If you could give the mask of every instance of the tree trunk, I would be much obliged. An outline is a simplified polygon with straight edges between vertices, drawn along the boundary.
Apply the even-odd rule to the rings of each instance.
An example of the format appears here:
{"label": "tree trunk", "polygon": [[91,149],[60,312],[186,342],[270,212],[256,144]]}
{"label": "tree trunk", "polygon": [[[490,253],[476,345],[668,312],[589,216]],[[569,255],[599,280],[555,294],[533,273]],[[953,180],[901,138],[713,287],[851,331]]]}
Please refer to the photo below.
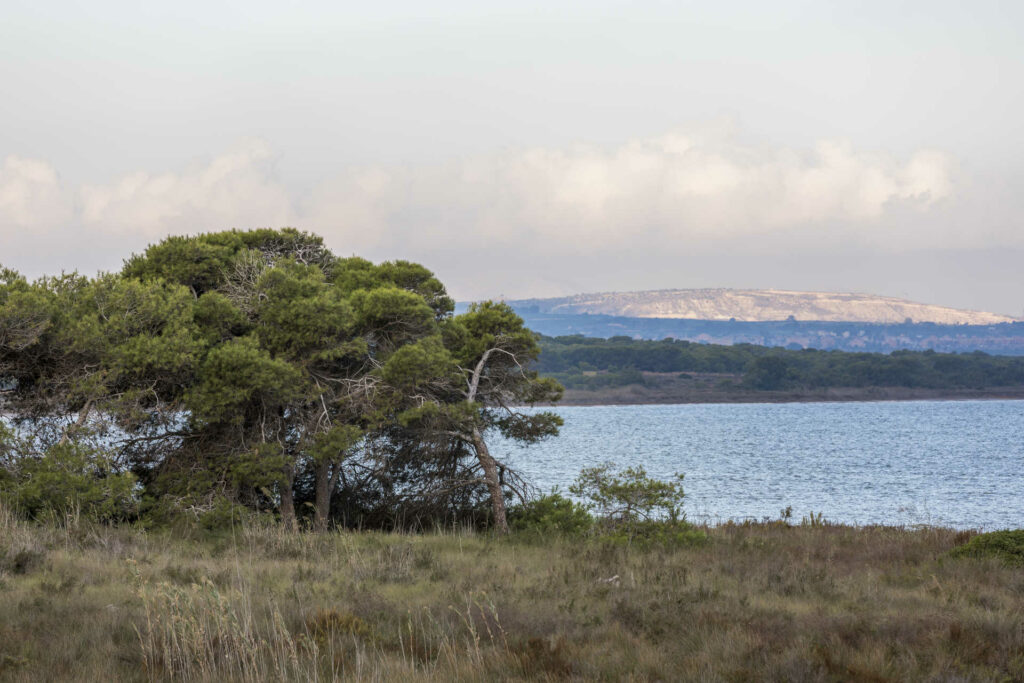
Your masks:
{"label": "tree trunk", "polygon": [[69,440],[70,436],[69,432],[78,430],[86,423],[92,404],[92,399],[88,399],[79,412],[78,418],[73,425],[70,425],[64,429],[58,445],[65,445]]}
{"label": "tree trunk", "polygon": [[330,507],[331,490],[331,462],[325,459],[323,463],[317,464],[315,472],[315,505],[314,530],[318,532],[326,531],[327,527]]}
{"label": "tree trunk", "polygon": [[474,428],[472,434],[472,441],[479,461],[484,473],[484,479],[489,490],[495,527],[499,533],[503,535],[509,533],[504,496],[501,486],[496,462],[490,454],[488,449],[479,430]]}
{"label": "tree trunk", "polygon": [[292,466],[287,466],[284,471],[284,480],[280,486],[280,508],[282,524],[286,530],[293,532],[298,532],[298,527],[295,509],[293,489],[294,472]]}

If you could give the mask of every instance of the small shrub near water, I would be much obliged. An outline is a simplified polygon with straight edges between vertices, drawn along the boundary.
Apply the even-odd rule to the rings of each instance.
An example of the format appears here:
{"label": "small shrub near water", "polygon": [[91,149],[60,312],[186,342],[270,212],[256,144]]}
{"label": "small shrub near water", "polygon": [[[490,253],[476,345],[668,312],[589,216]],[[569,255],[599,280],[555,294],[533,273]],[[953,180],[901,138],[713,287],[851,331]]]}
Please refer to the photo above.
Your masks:
{"label": "small shrub near water", "polygon": [[950,554],[955,557],[984,558],[990,557],[1000,559],[1011,565],[1024,566],[1024,529],[991,532],[978,535],[965,544],[952,550]]}
{"label": "small shrub near water", "polygon": [[642,466],[616,470],[610,462],[596,467],[583,469],[569,491],[589,501],[588,508],[599,513],[596,527],[602,540],[615,544],[646,546],[673,546],[698,544],[707,540],[707,533],[686,522],[682,509],[684,494],[682,486],[683,474],[676,474],[671,480],[665,481],[650,477]]}
{"label": "small shrub near water", "polygon": [[685,521],[682,511],[683,490],[681,485],[682,475],[676,475],[674,481],[664,481],[649,477],[642,467],[616,471],[610,463],[583,470],[569,491],[588,502],[580,503],[561,495],[556,491],[510,509],[509,522],[515,531],[532,536],[545,536],[554,533],[570,536],[590,536],[613,545],[660,546],[693,545],[707,540],[707,534]]}
{"label": "small shrub near water", "polygon": [[560,533],[570,535],[582,535],[592,528],[594,520],[585,506],[561,495],[557,491],[509,509],[509,523],[514,531],[539,534]]}
{"label": "small shrub near water", "polygon": [[649,476],[642,466],[616,470],[612,463],[606,463],[596,467],[583,469],[570,489],[573,494],[590,501],[589,505],[608,523],[617,524],[656,519],[680,519],[682,515],[682,503],[684,495],[682,486],[683,474],[676,474],[673,481],[662,481]]}

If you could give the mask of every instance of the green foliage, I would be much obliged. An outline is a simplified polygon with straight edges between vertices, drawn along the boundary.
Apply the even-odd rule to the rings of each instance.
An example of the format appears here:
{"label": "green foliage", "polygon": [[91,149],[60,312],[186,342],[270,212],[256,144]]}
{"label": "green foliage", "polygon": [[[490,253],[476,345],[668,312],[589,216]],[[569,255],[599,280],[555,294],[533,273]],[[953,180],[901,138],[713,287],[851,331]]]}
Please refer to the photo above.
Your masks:
{"label": "green foliage", "polygon": [[[474,515],[479,508],[479,468],[496,477],[497,466],[474,461],[472,451],[490,429],[527,443],[556,432],[561,419],[549,413],[524,415],[509,407],[557,399],[562,389],[554,380],[539,377],[530,365],[539,352],[537,339],[507,305],[485,303],[453,319],[453,302],[433,272],[407,260],[374,264],[359,258],[338,259],[326,249],[320,237],[289,228],[220,232],[169,238],[128,259],[121,272],[89,278],[73,273],[29,282],[12,271],[0,269],[0,390],[19,427],[38,438],[43,454],[20,447],[9,433],[0,434],[0,485],[19,492],[33,509],[70,501],[91,509],[99,505],[89,481],[117,482],[118,471],[101,472],[114,459],[136,475],[146,510],[165,520],[210,509],[215,500],[254,511],[277,511],[290,528],[309,503],[321,529],[328,514],[357,515],[375,504],[392,512],[407,504],[430,510],[435,498]],[[80,437],[106,451],[88,450],[89,477],[69,474],[70,490],[55,490],[53,501],[26,484],[28,472],[39,482],[57,471],[80,471],[85,456]],[[116,492],[108,492],[108,504],[123,507]]]}
{"label": "green foliage", "polygon": [[0,421],[0,494],[14,484],[14,474],[18,456],[19,440],[15,432],[2,421]]}
{"label": "green foliage", "polygon": [[471,305],[467,312],[455,318],[454,323],[464,329],[459,346],[453,348],[453,352],[460,364],[466,367],[472,367],[488,349],[499,348],[504,350],[495,360],[499,367],[517,363],[522,364],[535,360],[540,352],[540,348],[537,335],[525,327],[521,318],[505,303],[487,301]]}
{"label": "green foliage", "polygon": [[301,265],[289,260],[282,260],[276,267],[264,269],[253,288],[259,294],[254,313],[257,323],[256,330],[262,347],[273,355],[280,355],[300,360],[313,352],[327,348],[343,337],[354,322],[352,308],[339,290],[326,282],[319,268]]}
{"label": "green foliage", "polygon": [[583,469],[569,490],[574,495],[588,501],[587,508],[598,514],[597,528],[602,539],[613,544],[672,546],[702,543],[707,539],[706,533],[686,522],[682,509],[684,494],[682,486],[683,474],[677,474],[668,482],[649,477],[642,466],[616,470],[613,464],[607,463],[596,467]]}
{"label": "green foliage", "polygon": [[204,343],[210,347],[229,340],[237,336],[243,336],[250,330],[252,326],[245,314],[228,299],[224,294],[214,291],[204,293],[199,297],[194,306],[193,318]]}
{"label": "green foliage", "polygon": [[338,458],[339,454],[346,453],[355,446],[363,436],[363,431],[355,425],[342,424],[333,426],[327,431],[316,434],[311,452],[314,461],[319,462]]}
{"label": "green foliage", "polygon": [[361,331],[373,331],[377,343],[385,351],[390,351],[402,345],[413,341],[420,337],[432,334],[435,329],[435,314],[422,297],[412,292],[392,286],[383,286],[370,290],[358,290],[351,295],[351,302],[355,312],[355,320],[356,328]]}
{"label": "green foliage", "polygon": [[235,486],[249,486],[258,490],[280,483],[282,479],[282,473],[289,460],[280,444],[273,442],[259,444],[250,451],[240,450],[231,454],[229,458],[222,458],[219,464],[223,467],[224,476]]}
{"label": "green foliage", "polygon": [[186,404],[195,419],[208,423],[224,422],[241,424],[246,416],[246,408],[255,404],[280,406],[299,399],[304,393],[303,378],[300,372],[285,361],[273,359],[267,351],[260,348],[257,340],[250,336],[235,339],[212,350],[201,367],[198,385],[186,396]]}
{"label": "green foliage", "polygon": [[748,344],[718,345],[668,339],[656,341],[616,337],[610,339],[564,336],[540,339],[541,351],[536,367],[542,373],[557,379],[570,388],[593,389],[642,383],[642,372],[665,373],[717,373],[744,374],[743,385],[760,390],[842,387],[902,387],[938,389],[999,387],[1024,385],[1024,357],[993,356],[980,352],[954,354],[929,351],[895,351],[890,354],[772,348]]}
{"label": "green foliage", "polygon": [[605,463],[595,467],[583,469],[569,490],[573,494],[589,501],[590,506],[603,518],[612,523],[626,523],[656,519],[678,519],[682,517],[682,506],[684,494],[682,486],[683,474],[676,474],[673,481],[663,481],[650,477],[642,466],[631,467],[616,471],[614,463]]}
{"label": "green foliage", "polygon": [[664,548],[705,544],[708,540],[707,532],[683,520],[669,520],[640,520],[625,524],[603,528],[599,539],[611,545],[624,545],[645,548],[659,547]]}
{"label": "green foliage", "polygon": [[235,230],[191,236],[173,236],[147,248],[143,254],[133,256],[125,262],[122,274],[126,278],[146,281],[160,279],[180,284],[190,289],[197,296],[221,286],[236,257],[242,252],[251,250],[260,254],[266,262],[272,264],[282,257],[290,257],[305,264],[329,267],[336,259],[324,248],[322,238],[291,228],[279,230],[265,229],[246,231]]}
{"label": "green foliage", "polygon": [[443,285],[430,270],[419,264],[402,260],[391,262],[385,262],[380,265],[379,270],[380,276],[385,280],[400,288],[419,295],[435,313],[439,320],[448,315],[454,310],[454,302],[448,295]]}
{"label": "green foliage", "polygon": [[498,429],[506,438],[513,439],[525,444],[535,443],[541,440],[558,434],[559,429],[564,423],[563,419],[555,413],[546,411],[527,414],[519,413],[498,418],[495,423]]}
{"label": "green foliage", "polygon": [[445,348],[440,335],[433,335],[404,346],[393,353],[379,371],[379,375],[389,386],[405,391],[415,391],[418,387],[436,382],[453,381],[457,368],[451,356]]}
{"label": "green foliage", "polygon": [[753,360],[748,367],[744,379],[744,383],[755,388],[763,390],[777,390],[787,388],[796,377],[796,373],[791,370],[789,364],[785,358],[777,356],[764,356]]}
{"label": "green foliage", "polygon": [[129,472],[119,472],[106,454],[75,442],[67,442],[53,446],[40,456],[20,459],[4,496],[27,515],[34,518],[53,516],[62,517],[70,511],[77,510],[91,519],[107,521],[128,519],[135,515],[137,504],[136,478]]}
{"label": "green foliage", "polygon": [[557,491],[547,494],[513,507],[509,508],[509,523],[512,529],[519,532],[541,535],[556,533],[571,535],[581,535],[591,530],[594,521],[586,506],[560,495]]}
{"label": "green foliage", "polygon": [[977,535],[965,544],[952,550],[950,554],[955,557],[968,558],[996,558],[1010,565],[1019,566],[1024,566],[1024,529],[989,532]]}
{"label": "green foliage", "polygon": [[617,471],[610,462],[596,467],[585,468],[569,488],[569,493],[587,501],[587,509],[597,512],[596,529],[601,540],[612,545],[626,545],[644,547],[669,547],[699,544],[708,540],[707,533],[687,522],[683,513],[683,474],[676,474],[673,480],[664,481],[648,476],[643,467],[630,467]]}
{"label": "green foliage", "polygon": [[525,327],[522,319],[507,304],[488,301],[471,305],[467,312],[454,318],[442,333],[443,340],[459,367],[464,370],[464,381],[471,385],[471,376],[480,368],[477,395],[472,399],[479,404],[486,428],[496,427],[507,437],[529,443],[557,434],[562,419],[552,413],[544,412],[527,415],[514,411],[502,410],[485,412],[487,408],[517,404],[555,403],[562,397],[563,387],[552,378],[541,378],[532,365],[540,353],[539,336]]}

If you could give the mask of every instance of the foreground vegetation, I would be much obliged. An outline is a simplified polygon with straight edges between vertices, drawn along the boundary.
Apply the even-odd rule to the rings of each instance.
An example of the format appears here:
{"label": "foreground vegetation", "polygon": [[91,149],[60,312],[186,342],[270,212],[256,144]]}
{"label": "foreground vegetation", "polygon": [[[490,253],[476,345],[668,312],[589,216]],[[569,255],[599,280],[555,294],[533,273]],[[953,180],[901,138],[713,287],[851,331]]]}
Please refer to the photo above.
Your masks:
{"label": "foreground vegetation", "polygon": [[[0,509],[0,680],[474,680],[1021,680],[1024,676],[1024,573],[1018,564],[987,552],[953,552],[974,534],[943,529],[853,528],[810,521],[794,527],[781,522],[707,528],[707,541],[638,547],[589,536],[520,533],[503,538],[466,529],[415,535],[373,532],[289,533],[280,527],[246,524],[215,535],[192,528],[158,532],[105,526],[70,517],[51,524],[27,523]],[[1023,539],[1003,538],[994,545],[1018,543]]]}
{"label": "foreground vegetation", "polygon": [[425,266],[404,261],[377,263],[331,254],[320,237],[293,229],[260,229],[168,238],[127,259],[121,272],[87,277],[74,273],[30,280],[0,266],[0,418],[0,473],[0,493],[34,516],[75,503],[93,518],[108,520],[203,518],[211,525],[251,512],[273,515],[292,532],[310,515],[317,530],[333,524],[380,527],[486,517],[500,532],[507,532],[505,496],[525,497],[525,483],[487,448],[493,433],[528,443],[556,434],[562,420],[550,412],[520,412],[518,406],[558,400],[563,388],[530,368],[539,351],[537,337],[507,305],[483,301],[457,317],[443,285]]}

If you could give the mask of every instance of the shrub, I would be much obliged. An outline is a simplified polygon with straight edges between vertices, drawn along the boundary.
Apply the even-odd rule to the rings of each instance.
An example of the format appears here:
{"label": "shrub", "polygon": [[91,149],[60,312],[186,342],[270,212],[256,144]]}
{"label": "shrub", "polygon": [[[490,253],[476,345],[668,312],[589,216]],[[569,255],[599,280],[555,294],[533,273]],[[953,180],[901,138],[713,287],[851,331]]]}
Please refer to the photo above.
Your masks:
{"label": "shrub", "polygon": [[509,509],[509,524],[516,531],[546,534],[554,532],[572,535],[583,534],[591,528],[594,520],[585,506],[561,495],[556,490],[548,494]]}
{"label": "shrub", "polygon": [[570,489],[572,494],[591,501],[591,505],[603,519],[613,523],[626,523],[657,519],[676,520],[682,518],[682,502],[684,495],[681,483],[684,475],[674,474],[675,481],[662,481],[648,476],[643,466],[616,471],[610,462],[596,467],[583,469]]}
{"label": "shrub", "polygon": [[998,558],[1011,565],[1024,566],[1024,529],[991,532],[978,535],[965,544],[953,549],[950,554],[955,557],[985,558],[987,557]]}
{"label": "shrub", "polygon": [[70,510],[79,510],[83,515],[92,519],[106,521],[127,519],[134,515],[137,507],[136,492],[136,479],[132,473],[118,471],[109,457],[97,450],[76,442],[68,442],[53,446],[40,456],[22,458],[18,460],[15,472],[6,486],[8,496],[15,506],[31,517],[37,518],[52,515],[62,516]]}
{"label": "shrub", "polygon": [[683,520],[644,520],[604,529],[601,538],[605,541],[614,545],[630,545],[644,548],[654,546],[668,547],[700,545],[708,541],[708,536],[705,531]]}
{"label": "shrub", "polygon": [[201,527],[209,531],[217,531],[239,527],[251,516],[247,508],[223,497],[216,497],[208,509],[200,513],[198,520]]}
{"label": "shrub", "polygon": [[617,471],[610,462],[596,467],[583,469],[569,491],[575,495],[590,501],[587,508],[595,510],[599,516],[597,527],[603,539],[612,543],[673,546],[701,543],[707,540],[707,534],[686,522],[682,509],[684,494],[682,486],[683,475],[678,473],[669,482],[649,477],[642,466],[632,467]]}

